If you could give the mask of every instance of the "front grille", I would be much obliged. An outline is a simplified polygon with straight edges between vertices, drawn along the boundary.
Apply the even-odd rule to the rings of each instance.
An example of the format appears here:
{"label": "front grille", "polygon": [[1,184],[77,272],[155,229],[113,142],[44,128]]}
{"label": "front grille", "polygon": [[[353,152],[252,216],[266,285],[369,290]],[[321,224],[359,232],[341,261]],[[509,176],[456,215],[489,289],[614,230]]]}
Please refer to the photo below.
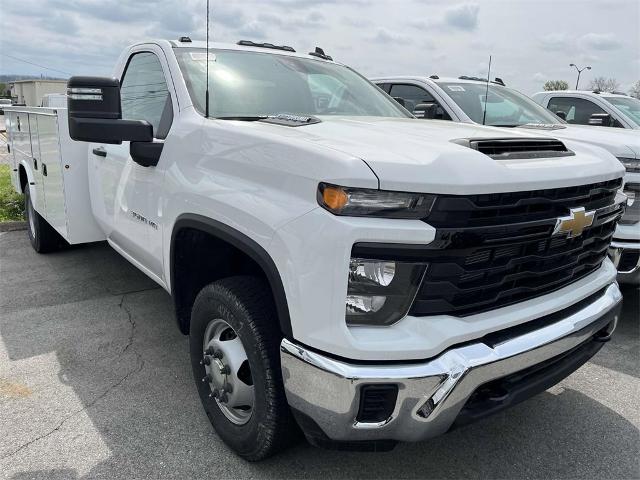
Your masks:
{"label": "front grille", "polygon": [[620,260],[618,264],[618,271],[624,273],[632,272],[637,266],[639,262],[640,258],[640,251],[624,251],[621,256]]}
{"label": "front grille", "polygon": [[[436,240],[419,252],[419,259],[430,264],[409,314],[417,316],[444,314],[465,316],[513,304],[554,291],[582,278],[599,268],[606,256],[617,222],[622,214],[622,207],[613,203],[621,181],[615,180],[586,186],[488,195],[454,196],[439,196],[427,221],[437,228]],[[570,238],[564,235],[552,236],[557,217],[568,215],[570,207],[597,211],[593,224],[578,237]]]}
{"label": "front grille", "polygon": [[594,184],[562,188],[463,196],[438,196],[427,221],[433,227],[475,227],[508,224],[538,220],[547,220],[567,215],[570,208],[583,207],[588,211],[605,207],[613,204],[616,194],[622,183],[620,178]]}
{"label": "front grille", "polygon": [[628,204],[626,211],[620,223],[624,225],[632,225],[640,223],[640,184],[636,183],[627,183],[624,188],[624,193],[631,197],[630,204]]}

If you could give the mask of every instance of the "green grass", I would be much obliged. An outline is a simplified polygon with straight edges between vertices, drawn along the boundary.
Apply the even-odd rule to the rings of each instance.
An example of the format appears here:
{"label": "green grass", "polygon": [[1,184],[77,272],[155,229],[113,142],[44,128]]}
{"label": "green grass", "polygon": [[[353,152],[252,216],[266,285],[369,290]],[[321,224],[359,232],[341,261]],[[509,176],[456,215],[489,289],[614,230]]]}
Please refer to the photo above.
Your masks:
{"label": "green grass", "polygon": [[0,165],[0,222],[15,221],[24,220],[24,202],[23,195],[16,193],[11,183],[10,172],[10,166],[2,164],[4,165]]}

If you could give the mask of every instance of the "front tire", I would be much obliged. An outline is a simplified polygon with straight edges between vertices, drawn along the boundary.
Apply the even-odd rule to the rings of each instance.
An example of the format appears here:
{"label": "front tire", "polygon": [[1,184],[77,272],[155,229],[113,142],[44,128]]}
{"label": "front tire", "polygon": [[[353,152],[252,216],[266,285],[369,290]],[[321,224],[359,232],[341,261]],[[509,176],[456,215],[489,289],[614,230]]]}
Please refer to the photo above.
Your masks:
{"label": "front tire", "polygon": [[62,238],[34,208],[31,198],[29,185],[25,186],[25,214],[27,222],[27,231],[31,245],[36,252],[41,253],[46,253],[54,251],[60,248],[65,243]]}
{"label": "front tire", "polygon": [[203,406],[212,425],[223,441],[239,455],[249,461],[257,461],[269,457],[288,445],[297,430],[286,400],[280,366],[279,346],[282,337],[279,330],[275,308],[269,287],[264,281],[254,277],[232,277],[209,284],[198,295],[193,306],[190,328],[190,349],[193,374]]}

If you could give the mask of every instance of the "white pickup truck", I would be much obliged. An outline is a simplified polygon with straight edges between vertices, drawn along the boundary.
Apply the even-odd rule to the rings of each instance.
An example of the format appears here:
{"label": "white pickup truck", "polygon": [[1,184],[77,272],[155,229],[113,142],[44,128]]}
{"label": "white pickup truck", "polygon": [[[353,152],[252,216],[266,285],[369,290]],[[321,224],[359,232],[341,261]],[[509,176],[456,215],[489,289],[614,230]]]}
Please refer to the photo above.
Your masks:
{"label": "white pickup truck", "polygon": [[184,40],[139,43],[124,50],[111,78],[73,77],[68,83],[68,109],[7,108],[15,188],[25,193],[30,239],[37,252],[52,251],[59,245],[106,239],[110,245],[172,295],[179,329],[189,336],[193,373],[204,409],[219,436],[245,459],[260,460],[288,444],[300,429],[313,444],[328,447],[377,450],[390,448],[398,441],[418,441],[443,433],[524,400],[558,382],[588,360],[610,338],[617,321],[621,295],[607,250],[627,198],[620,193],[624,168],[607,151],[579,143],[480,126],[418,120],[363,77],[318,50],[307,55],[269,44],[212,44],[207,59],[205,44]]}
{"label": "white pickup truck", "polygon": [[594,91],[572,90],[546,91],[533,94],[531,98],[570,124],[610,127],[634,130],[640,130],[640,99],[634,98],[624,94]]}
{"label": "white pickup truck", "polygon": [[[629,207],[614,236],[610,254],[618,270],[620,282],[640,284],[640,131],[632,129],[593,127],[569,123],[539,106],[535,101],[508,87],[499,79],[488,83],[482,79],[470,77],[447,78],[434,75],[430,77],[416,76],[382,77],[372,80],[393,97],[400,100],[412,113],[417,105],[421,106],[417,115],[421,117],[468,123],[476,123],[505,128],[530,131],[560,139],[578,141],[604,148],[619,159],[626,169],[624,192],[629,198]],[[576,112],[572,110],[569,114],[569,120],[573,120]],[[624,102],[638,101],[624,96]],[[609,121],[600,116],[599,121]],[[484,109],[486,99],[486,115]]]}

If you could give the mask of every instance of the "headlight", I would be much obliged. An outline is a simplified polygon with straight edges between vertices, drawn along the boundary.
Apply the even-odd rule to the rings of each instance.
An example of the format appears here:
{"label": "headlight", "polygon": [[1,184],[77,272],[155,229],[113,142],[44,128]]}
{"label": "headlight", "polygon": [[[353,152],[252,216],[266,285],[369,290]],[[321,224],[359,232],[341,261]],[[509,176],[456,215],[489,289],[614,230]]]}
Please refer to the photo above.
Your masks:
{"label": "headlight", "polygon": [[406,315],[415,297],[427,267],[426,263],[400,262],[383,260],[356,258],[351,258],[348,275],[348,286],[346,300],[346,320],[348,325],[356,325],[383,326],[395,323]]}
{"label": "headlight", "polygon": [[640,173],[640,159],[631,158],[623,157],[617,157],[617,158],[624,166],[627,172],[636,173]]}
{"label": "headlight", "polygon": [[320,183],[318,189],[317,197],[319,205],[336,215],[353,216],[362,216],[407,219],[421,219],[427,217],[435,200],[435,196],[427,194],[387,191],[372,189],[352,188]]}

